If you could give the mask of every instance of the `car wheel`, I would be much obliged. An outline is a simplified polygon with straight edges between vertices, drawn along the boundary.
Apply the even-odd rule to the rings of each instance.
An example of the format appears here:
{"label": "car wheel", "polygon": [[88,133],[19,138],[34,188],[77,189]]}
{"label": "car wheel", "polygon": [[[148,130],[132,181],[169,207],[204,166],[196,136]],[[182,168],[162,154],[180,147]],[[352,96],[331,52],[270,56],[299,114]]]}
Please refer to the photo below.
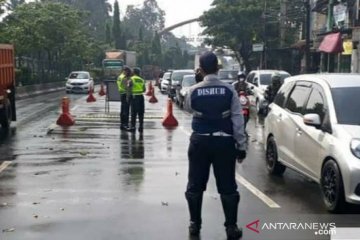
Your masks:
{"label": "car wheel", "polygon": [[286,168],[286,167],[279,162],[278,161],[278,155],[277,146],[274,137],[270,137],[267,142],[266,153],[266,164],[268,172],[273,175],[281,175],[285,172]]}
{"label": "car wheel", "polygon": [[345,204],[345,199],[343,183],[341,174],[339,168],[337,164],[334,160],[328,160],[324,165],[322,170],[321,179],[321,187],[323,198],[323,200],[328,211],[333,212],[338,212],[342,210]]}

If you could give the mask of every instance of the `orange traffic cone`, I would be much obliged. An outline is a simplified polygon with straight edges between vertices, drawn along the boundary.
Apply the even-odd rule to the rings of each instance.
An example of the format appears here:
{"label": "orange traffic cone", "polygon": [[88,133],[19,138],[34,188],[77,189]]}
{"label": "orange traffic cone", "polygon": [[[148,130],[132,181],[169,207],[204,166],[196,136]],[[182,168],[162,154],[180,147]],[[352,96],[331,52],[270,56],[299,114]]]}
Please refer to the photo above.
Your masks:
{"label": "orange traffic cone", "polygon": [[62,112],[58,119],[56,123],[61,126],[71,126],[75,124],[75,120],[74,119],[71,115],[69,109],[69,100],[67,97],[63,97],[62,102]]}
{"label": "orange traffic cone", "polygon": [[173,113],[173,104],[171,99],[168,99],[167,107],[167,111],[162,121],[162,125],[165,127],[174,127],[178,126],[178,122],[174,116]]}
{"label": "orange traffic cone", "polygon": [[156,89],[152,88],[151,93],[151,98],[149,100],[150,103],[157,103],[158,101],[156,97],[155,96],[155,92],[154,94],[155,90]]}
{"label": "orange traffic cone", "polygon": [[152,96],[152,92],[153,86],[152,85],[152,81],[150,81],[148,85],[148,91],[144,94],[147,96]]}
{"label": "orange traffic cone", "polygon": [[96,99],[93,94],[94,90],[92,86],[89,91],[89,93],[88,97],[86,101],[89,102],[95,102],[96,100]]}
{"label": "orange traffic cone", "polygon": [[99,93],[100,96],[102,96],[106,95],[105,88],[104,90],[104,85],[105,84],[101,83],[101,87]]}

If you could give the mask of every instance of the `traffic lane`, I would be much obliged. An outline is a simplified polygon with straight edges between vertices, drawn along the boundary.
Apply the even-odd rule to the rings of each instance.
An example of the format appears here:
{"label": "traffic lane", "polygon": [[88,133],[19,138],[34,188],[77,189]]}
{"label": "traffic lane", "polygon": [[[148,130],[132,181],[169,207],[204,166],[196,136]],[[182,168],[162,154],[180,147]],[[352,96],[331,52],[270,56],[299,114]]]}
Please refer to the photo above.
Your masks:
{"label": "traffic lane", "polygon": [[[165,100],[159,106],[153,105],[153,109],[146,109],[149,118],[145,120],[145,132],[142,139],[137,135],[120,132],[118,122],[114,121],[102,124],[78,115],[77,125],[69,129],[63,129],[57,134],[46,135],[42,125],[34,126],[26,133],[21,133],[19,144],[27,148],[14,148],[18,163],[9,167],[0,177],[0,188],[3,193],[2,201],[7,205],[0,210],[0,226],[4,229],[16,228],[14,232],[3,234],[5,239],[19,239],[22,235],[29,239],[52,239],[75,238],[82,239],[95,237],[110,239],[114,236],[124,239],[140,239],[145,235],[152,239],[184,239],[187,235],[188,214],[184,194],[186,185],[188,136],[179,128],[171,131],[162,128],[160,121],[164,113]],[[224,220],[220,202],[213,179],[211,179],[204,200],[204,229],[203,238],[208,239],[222,239],[225,235],[222,224]],[[241,187],[242,198],[240,211],[255,211],[266,207],[261,201]],[[177,118],[189,121],[189,117],[176,110]],[[39,133],[34,139],[33,131]],[[50,114],[46,119],[54,117]],[[76,110],[82,110],[83,105]]]}

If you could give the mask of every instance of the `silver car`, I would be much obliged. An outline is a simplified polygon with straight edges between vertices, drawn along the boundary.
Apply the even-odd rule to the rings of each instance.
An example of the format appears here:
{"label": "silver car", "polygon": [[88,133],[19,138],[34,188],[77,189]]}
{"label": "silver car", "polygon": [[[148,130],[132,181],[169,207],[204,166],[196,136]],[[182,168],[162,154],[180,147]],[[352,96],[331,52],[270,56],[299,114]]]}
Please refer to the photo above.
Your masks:
{"label": "silver car", "polygon": [[89,72],[83,71],[75,71],[70,73],[68,78],[66,78],[67,82],[66,83],[66,93],[88,93],[94,86],[94,82],[92,77],[91,77]]}
{"label": "silver car", "polygon": [[347,203],[360,204],[360,74],[318,74],[316,75],[303,75],[287,78],[278,93],[273,103],[269,106],[270,110],[265,122],[265,135],[266,163],[268,171],[272,174],[282,175],[287,167],[288,167],[304,175],[320,184],[323,196],[323,200],[328,210],[332,212],[340,212]]}

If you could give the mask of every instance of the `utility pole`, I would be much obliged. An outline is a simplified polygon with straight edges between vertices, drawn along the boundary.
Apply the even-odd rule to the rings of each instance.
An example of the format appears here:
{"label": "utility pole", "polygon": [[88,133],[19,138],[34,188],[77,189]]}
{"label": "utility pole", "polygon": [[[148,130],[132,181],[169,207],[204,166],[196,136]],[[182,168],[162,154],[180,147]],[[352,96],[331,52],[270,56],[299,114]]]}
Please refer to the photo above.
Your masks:
{"label": "utility pole", "polygon": [[264,44],[263,48],[262,65],[263,65],[262,67],[263,69],[267,69],[267,52],[266,54],[267,46],[267,33],[266,29],[267,19],[267,0],[264,0],[264,9],[263,13],[264,25]]}
{"label": "utility pole", "polygon": [[306,17],[306,36],[305,53],[305,69],[306,73],[309,73],[310,71],[310,25],[311,21],[310,10],[310,0],[305,0]]}

